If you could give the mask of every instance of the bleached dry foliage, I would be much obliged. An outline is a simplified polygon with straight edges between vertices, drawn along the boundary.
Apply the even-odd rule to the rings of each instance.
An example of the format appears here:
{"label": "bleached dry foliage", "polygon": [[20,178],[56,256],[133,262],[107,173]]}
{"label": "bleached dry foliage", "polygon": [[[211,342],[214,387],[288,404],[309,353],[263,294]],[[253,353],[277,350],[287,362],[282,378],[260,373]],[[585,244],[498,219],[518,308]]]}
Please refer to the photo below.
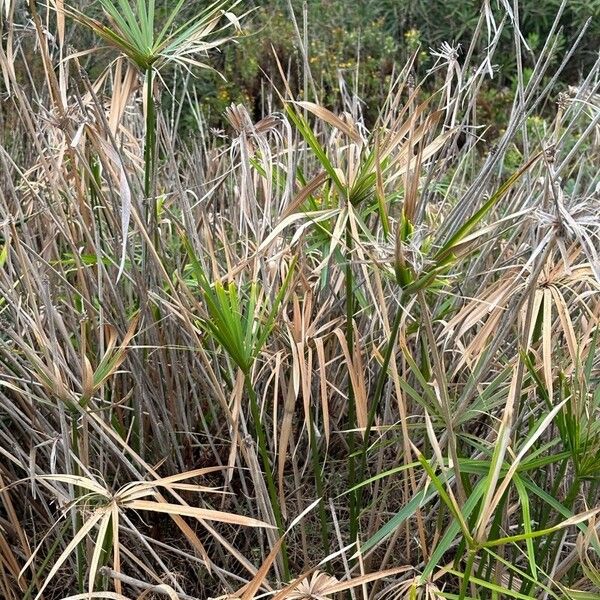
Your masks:
{"label": "bleached dry foliage", "polygon": [[[598,518],[600,470],[599,367],[600,216],[598,65],[557,101],[557,81],[569,55],[550,70],[558,38],[550,34],[526,82],[520,75],[507,128],[491,141],[476,109],[481,86],[492,85],[494,48],[505,27],[514,33],[518,53],[525,52],[509,2],[505,20],[486,3],[470,48],[441,47],[428,80],[415,83],[410,65],[397,71],[377,123],[367,127],[355,97],[339,115],[282,85],[279,110],[256,119],[241,105],[229,108],[227,134],[208,130],[195,106],[196,129],[183,128],[161,103],[168,94],[185,107],[192,98],[174,73],[201,67],[238,22],[229,3],[217,1],[197,20],[179,29],[177,4],[164,30],[154,25],[153,3],[102,0],[105,22],[53,2],[17,25],[14,2],[3,3],[1,63],[3,80],[0,201],[0,590],[1,598],[237,598],[249,600],[263,593],[280,600],[351,598],[596,598],[600,592]],[[65,33],[77,23],[110,44],[110,49],[72,48]],[[471,64],[472,47],[488,45],[485,64]],[[85,58],[93,53],[105,68],[86,73]]]}

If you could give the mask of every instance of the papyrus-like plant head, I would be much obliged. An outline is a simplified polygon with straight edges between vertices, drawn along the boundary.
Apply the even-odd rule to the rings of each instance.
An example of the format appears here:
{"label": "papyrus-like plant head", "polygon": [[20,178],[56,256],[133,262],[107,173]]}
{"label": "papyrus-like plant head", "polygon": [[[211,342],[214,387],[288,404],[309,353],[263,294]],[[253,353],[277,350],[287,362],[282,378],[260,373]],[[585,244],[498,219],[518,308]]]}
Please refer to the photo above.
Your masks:
{"label": "papyrus-like plant head", "polygon": [[196,15],[182,24],[178,24],[187,3],[183,0],[179,0],[167,16],[160,28],[156,21],[156,0],[100,0],[100,4],[108,18],[109,23],[105,24],[71,7],[64,10],[75,20],[84,25],[132,61],[140,70],[159,69],[168,63],[176,63],[188,69],[192,67],[210,68],[207,64],[198,60],[198,56],[204,55],[209,50],[216,47],[231,39],[226,32],[232,25],[239,30],[239,21],[231,11],[239,2],[234,0],[218,0],[210,4]]}

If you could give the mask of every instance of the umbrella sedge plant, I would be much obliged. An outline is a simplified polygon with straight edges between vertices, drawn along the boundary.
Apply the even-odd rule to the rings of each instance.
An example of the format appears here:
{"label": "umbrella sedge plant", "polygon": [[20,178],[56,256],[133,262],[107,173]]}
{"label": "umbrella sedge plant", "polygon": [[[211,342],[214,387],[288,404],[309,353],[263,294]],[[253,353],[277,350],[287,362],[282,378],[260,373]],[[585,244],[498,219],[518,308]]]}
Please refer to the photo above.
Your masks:
{"label": "umbrella sedge plant", "polygon": [[[226,285],[218,280],[213,283],[209,281],[189,241],[184,236],[184,241],[196,281],[206,307],[206,317],[199,322],[201,326],[231,358],[243,376],[243,383],[249,402],[254,435],[261,459],[271,505],[277,526],[282,535],[284,531],[283,517],[273,473],[274,469],[269,455],[266,436],[258,398],[252,383],[254,367],[263,347],[273,328],[280,308],[294,275],[294,261],[289,265],[287,273],[269,308],[266,303],[265,295],[256,282],[251,283],[247,293],[232,281]],[[281,549],[283,558],[284,573],[289,576],[289,569],[285,545],[282,541]]]}
{"label": "umbrella sedge plant", "polygon": [[232,11],[241,0],[217,0],[209,4],[191,18],[181,23],[186,4],[185,0],[180,0],[173,6],[165,19],[159,24],[156,18],[157,9],[156,0],[138,0],[132,4],[129,0],[100,0],[100,4],[109,21],[108,25],[70,6],[56,7],[87,28],[129,60],[143,74],[145,91],[144,104],[145,119],[144,162],[144,194],[149,207],[150,226],[154,234],[154,243],[158,246],[158,205],[152,188],[156,177],[157,135],[157,121],[155,87],[161,70],[170,65],[178,65],[190,72],[194,69],[213,69],[209,64],[197,57],[207,57],[209,51],[217,48],[232,38],[227,31],[231,25],[240,30],[240,22]]}
{"label": "umbrella sedge plant", "polygon": [[[0,535],[0,597],[10,600],[147,597],[331,600],[343,594],[366,600],[590,600],[599,594],[599,296],[598,144],[600,61],[586,73],[567,72],[582,30],[572,41],[559,28],[569,4],[563,1],[547,39],[536,41],[520,28],[524,3],[485,2],[464,49],[449,44],[416,54],[406,66],[393,65],[387,97],[378,117],[371,97],[359,99],[369,42],[362,35],[359,61],[340,68],[339,95],[308,72],[321,64],[311,20],[322,3],[305,2],[304,19],[292,22],[303,68],[270,28],[245,39],[249,44],[273,42],[282,77],[232,104],[223,117],[203,114],[208,93],[224,99],[233,87],[193,78],[207,64],[229,73],[229,55],[211,56],[231,34],[234,2],[198,3],[103,0],[94,5],[30,2],[32,23],[10,2],[2,3],[0,73],[6,92],[0,99]],[[496,46],[514,38],[514,85],[498,89]],[[116,60],[106,64],[91,39],[105,44]],[[357,40],[341,27],[331,37]],[[161,90],[171,104],[172,111],[159,107]],[[302,79],[309,84],[300,100],[296,92]],[[284,0],[290,18],[297,4]]]}

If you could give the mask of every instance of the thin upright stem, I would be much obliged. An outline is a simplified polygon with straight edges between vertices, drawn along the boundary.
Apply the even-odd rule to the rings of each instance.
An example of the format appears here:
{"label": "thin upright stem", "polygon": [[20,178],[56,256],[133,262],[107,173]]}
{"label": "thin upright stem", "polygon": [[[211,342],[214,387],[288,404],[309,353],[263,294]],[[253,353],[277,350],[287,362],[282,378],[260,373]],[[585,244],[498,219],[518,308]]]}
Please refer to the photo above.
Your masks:
{"label": "thin upright stem", "polygon": [[312,415],[309,415],[309,440],[311,451],[311,455],[313,471],[317,493],[320,499],[319,506],[319,514],[323,547],[326,556],[330,555],[329,532],[329,527],[326,516],[324,497],[324,490],[323,477],[321,472],[320,453],[314,430]]}
{"label": "thin upright stem", "polygon": [[156,114],[153,94],[154,72],[153,67],[149,67],[146,72],[146,123],[144,157],[144,193],[147,204],[146,220],[150,225],[152,231],[153,239],[156,245],[158,241],[158,219],[156,199],[153,193],[153,184],[155,172],[156,134]]}
{"label": "thin upright stem", "polygon": [[459,594],[459,600],[464,600],[470,580],[476,555],[475,549],[469,549],[467,561],[463,577],[461,583]]}
{"label": "thin upright stem", "polygon": [[[83,540],[77,545],[76,552],[77,574],[78,587],[80,592],[84,591],[85,561],[85,540]],[[77,414],[74,410],[71,414],[71,448],[73,453],[79,457],[79,436]],[[74,514],[73,523],[75,536],[79,532],[83,525],[83,518],[80,511],[74,506]],[[80,465],[76,461],[73,466],[73,474],[77,476],[81,476]],[[75,496],[78,499],[82,494],[82,489],[78,486],[74,484],[73,488]]]}
{"label": "thin upright stem", "polygon": [[[387,380],[388,370],[391,359],[402,320],[402,308],[399,307],[394,319],[384,355],[384,359],[381,368],[379,372],[373,397],[371,401],[371,406],[368,414],[367,423],[364,435],[363,444],[361,455],[361,466],[358,478],[359,482],[365,479],[367,467],[367,453],[369,445],[369,435],[374,423],[376,413],[382,397],[385,384]],[[363,488],[358,489],[358,501],[361,502],[362,492]],[[402,303],[402,295],[400,300]]]}
{"label": "thin upright stem", "polygon": [[[244,373],[244,384],[250,403],[250,407],[252,418],[252,424],[254,431],[254,435],[263,466],[270,501],[278,530],[281,536],[285,533],[282,514],[268,451],[266,436],[261,420],[260,413],[260,409],[256,393],[251,383],[250,373]],[[289,564],[285,542],[283,542],[281,548],[284,574],[285,578],[289,580],[290,576]]]}
{"label": "thin upright stem", "polygon": [[[353,359],[354,335],[354,315],[355,311],[353,274],[351,262],[352,240],[352,234],[349,223],[346,227],[345,239],[347,256],[345,272],[346,314],[346,342],[350,358]],[[349,487],[354,488],[356,484],[355,430],[356,426],[356,414],[355,393],[352,383],[352,379],[348,376],[348,435],[349,457],[348,463],[349,471]],[[350,520],[350,540],[354,543],[358,538],[360,507],[358,503],[359,495],[356,490],[352,490],[349,498]]]}

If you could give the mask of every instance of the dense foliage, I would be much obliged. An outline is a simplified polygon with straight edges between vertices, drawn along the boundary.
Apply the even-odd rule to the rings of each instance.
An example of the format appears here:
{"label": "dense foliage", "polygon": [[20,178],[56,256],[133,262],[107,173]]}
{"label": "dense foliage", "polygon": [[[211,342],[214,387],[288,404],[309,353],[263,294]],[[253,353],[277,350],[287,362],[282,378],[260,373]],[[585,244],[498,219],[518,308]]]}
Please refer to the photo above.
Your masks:
{"label": "dense foliage", "polygon": [[326,600],[338,599],[593,600],[600,595],[600,94],[600,63],[593,54],[597,18],[579,39],[576,32],[598,3],[463,3],[311,1],[278,3],[103,0],[92,4],[2,3],[0,181],[0,597],[6,600],[122,598]]}
{"label": "dense foliage", "polygon": [[[292,87],[298,91],[303,89],[303,64],[304,20],[308,31],[308,60],[315,86],[311,89],[326,106],[339,105],[339,78],[343,78],[367,105],[367,119],[373,119],[386,96],[395,65],[404,65],[413,52],[418,54],[413,69],[415,77],[420,80],[435,65],[436,57],[432,54],[444,41],[460,48],[463,54],[467,51],[474,32],[484,17],[482,6],[488,5],[491,17],[499,23],[506,17],[505,2],[466,2],[462,0],[360,0],[350,3],[345,0],[292,0],[256,1],[252,3],[254,9],[244,23],[244,36],[223,49],[215,64],[226,79],[207,75],[198,84],[199,98],[212,109],[212,117],[216,123],[229,102],[243,102],[253,108],[256,118],[262,114],[272,92],[264,83],[265,75],[280,86],[281,79],[273,57],[273,46],[282,59]],[[566,48],[583,32],[582,38],[561,75],[561,85],[576,84],[596,61],[600,36],[600,2],[596,0],[567,1],[558,22],[557,50],[551,59],[556,64],[564,56]],[[520,43],[524,46],[522,69],[526,78],[550,33],[561,4],[561,0],[551,0],[546,2],[520,2],[510,16],[519,20]],[[495,79],[487,83],[483,100],[490,106],[495,118],[504,122],[508,103],[517,85],[517,64],[514,29],[507,27],[502,30],[494,56]],[[481,62],[487,51],[483,42],[475,51],[475,60]],[[498,98],[498,89],[505,93]]]}

